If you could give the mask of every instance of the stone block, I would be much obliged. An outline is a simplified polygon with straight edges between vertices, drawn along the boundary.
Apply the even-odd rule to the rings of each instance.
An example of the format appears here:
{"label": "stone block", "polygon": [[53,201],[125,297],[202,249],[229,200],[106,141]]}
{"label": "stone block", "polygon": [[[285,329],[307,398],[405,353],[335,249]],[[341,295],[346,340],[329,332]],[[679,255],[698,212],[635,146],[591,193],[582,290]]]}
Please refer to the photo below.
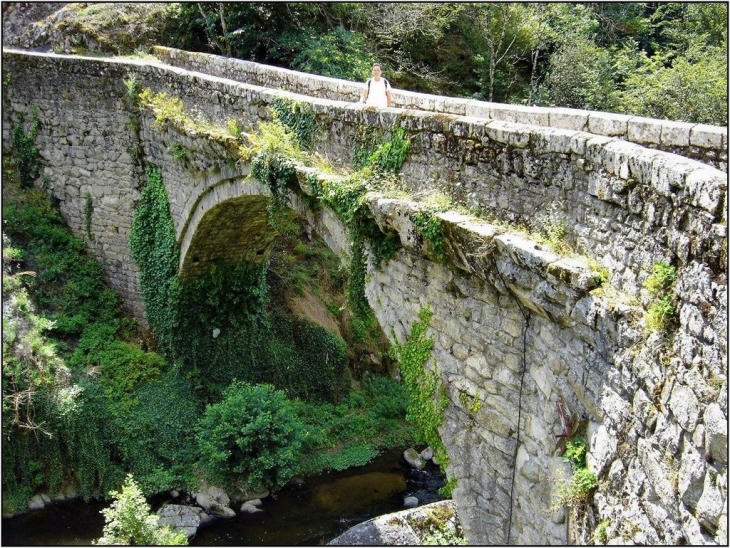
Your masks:
{"label": "stone block", "polygon": [[690,132],[694,124],[682,122],[662,121],[661,144],[672,146],[681,146],[685,147],[689,145],[690,139]]}
{"label": "stone block", "polygon": [[727,465],[728,449],[727,442],[728,420],[720,407],[717,403],[712,403],[705,409],[703,421],[705,428],[705,450],[715,462],[721,465]]}
{"label": "stone block", "polygon": [[642,144],[659,144],[661,141],[662,121],[654,119],[638,117],[633,117],[628,120],[627,127],[627,136],[630,141]]}
{"label": "stone block", "polygon": [[587,436],[589,443],[588,451],[586,455],[586,463],[591,470],[598,476],[602,475],[605,468],[615,458],[617,446],[617,442],[616,438],[608,433],[605,425],[593,421],[589,421]]}
{"label": "stone block", "polygon": [[703,124],[697,124],[690,129],[689,144],[695,146],[719,150],[723,149],[723,144],[727,139],[727,127],[714,126]]}
{"label": "stone block", "polygon": [[704,481],[706,465],[702,457],[698,451],[688,443],[685,444],[679,465],[678,486],[678,493],[684,505],[689,508],[694,508],[701,496],[704,488]]}
{"label": "stone block", "polygon": [[588,131],[597,135],[614,136],[626,136],[628,129],[628,122],[631,117],[624,115],[612,113],[595,112],[591,111],[588,117]]}
{"label": "stone block", "polygon": [[587,131],[589,111],[583,110],[564,108],[551,108],[548,115],[550,127],[581,131]]}
{"label": "stone block", "polygon": [[672,506],[675,500],[674,489],[669,481],[666,473],[662,468],[660,464],[661,457],[646,439],[640,438],[637,443],[638,455],[641,466],[647,477],[652,488],[657,495],[666,506]]}
{"label": "stone block", "polygon": [[685,430],[689,432],[693,431],[698,420],[700,409],[699,401],[692,390],[688,386],[678,383],[673,388],[669,399],[668,406],[672,411],[678,424]]}
{"label": "stone block", "polygon": [[716,479],[720,477],[715,474],[709,472],[705,474],[703,491],[696,508],[696,516],[700,523],[709,531],[714,531],[718,526],[720,517],[724,512],[727,513],[726,498],[719,487],[716,483]]}

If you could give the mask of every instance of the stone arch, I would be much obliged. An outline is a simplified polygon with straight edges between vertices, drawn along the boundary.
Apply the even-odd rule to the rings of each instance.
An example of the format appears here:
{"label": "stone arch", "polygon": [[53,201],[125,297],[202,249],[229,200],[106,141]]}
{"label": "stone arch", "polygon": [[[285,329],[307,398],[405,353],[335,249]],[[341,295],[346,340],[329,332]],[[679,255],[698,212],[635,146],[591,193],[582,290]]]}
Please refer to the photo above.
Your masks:
{"label": "stone arch", "polygon": [[268,257],[276,235],[269,222],[267,209],[268,197],[261,195],[247,195],[228,199],[216,205],[208,210],[197,225],[191,238],[185,254],[181,259],[180,274],[186,278],[194,278],[205,273],[211,264],[221,260],[237,263],[259,263]]}

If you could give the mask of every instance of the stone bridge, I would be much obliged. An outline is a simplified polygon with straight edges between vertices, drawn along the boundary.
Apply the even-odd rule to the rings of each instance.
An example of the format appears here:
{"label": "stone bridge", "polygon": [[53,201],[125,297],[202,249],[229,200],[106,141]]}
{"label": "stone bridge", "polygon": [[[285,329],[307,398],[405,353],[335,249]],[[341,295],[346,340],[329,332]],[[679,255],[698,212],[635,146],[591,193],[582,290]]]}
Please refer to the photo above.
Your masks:
{"label": "stone bridge", "polygon": [[[246,130],[271,117],[269,106],[282,95],[312,105],[322,134],[314,149],[337,165],[350,166],[357,128],[406,129],[412,149],[400,173],[411,197],[438,190],[481,217],[454,212],[440,213],[447,261],[439,261],[414,228],[410,216],[420,207],[418,201],[369,195],[370,211],[383,232],[397,233],[404,247],[384,265],[368,264],[366,295],[385,333],[402,343],[424,305],[433,310],[429,333],[436,341],[428,367],[439,374],[449,400],[440,432],[452,462],[447,473],[458,481],[453,495],[470,543],[564,544],[569,541],[587,541],[599,522],[606,522],[608,538],[637,543],[724,543],[727,531],[727,129],[576,110],[520,107],[394,91],[394,108],[375,110],[356,103],[358,84],[206,55],[155,47],[155,59],[88,58],[4,50],[3,143],[7,148],[19,113],[36,107],[41,124],[38,140],[46,179],[70,225],[104,265],[108,281],[121,293],[131,313],[144,318],[137,271],[129,250],[129,232],[147,164],[159,167],[167,190],[181,254],[181,273],[195,275],[214,259],[259,260],[268,255],[274,236],[265,214],[269,191],[249,176],[249,164],[234,161],[235,139],[158,123],[148,111],[131,118],[125,81],[178,97],[201,122],[223,126],[232,119]],[[578,518],[550,504],[571,471],[561,458],[559,399],[587,426],[588,464],[600,480],[589,509]],[[679,324],[673,334],[644,332],[642,314],[650,298],[642,285],[659,259],[678,267],[674,296]],[[327,208],[309,209],[307,168],[298,168],[299,191],[290,193],[290,204],[341,257],[349,253],[349,235],[337,216]],[[550,212],[564,220],[566,241],[585,256],[559,256],[515,225],[533,226],[536,216]],[[608,268],[609,284],[597,291],[595,263]],[[89,239],[85,226],[88,196],[93,206]]]}

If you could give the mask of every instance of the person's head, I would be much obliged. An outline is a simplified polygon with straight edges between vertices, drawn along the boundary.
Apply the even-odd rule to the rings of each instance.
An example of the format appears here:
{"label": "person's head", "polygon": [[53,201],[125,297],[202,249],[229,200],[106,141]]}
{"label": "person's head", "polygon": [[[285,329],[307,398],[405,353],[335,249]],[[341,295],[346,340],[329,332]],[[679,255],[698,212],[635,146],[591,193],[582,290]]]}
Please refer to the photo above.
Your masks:
{"label": "person's head", "polygon": [[382,68],[381,64],[377,63],[374,63],[372,67],[372,75],[374,79],[379,80],[381,76],[382,72]]}

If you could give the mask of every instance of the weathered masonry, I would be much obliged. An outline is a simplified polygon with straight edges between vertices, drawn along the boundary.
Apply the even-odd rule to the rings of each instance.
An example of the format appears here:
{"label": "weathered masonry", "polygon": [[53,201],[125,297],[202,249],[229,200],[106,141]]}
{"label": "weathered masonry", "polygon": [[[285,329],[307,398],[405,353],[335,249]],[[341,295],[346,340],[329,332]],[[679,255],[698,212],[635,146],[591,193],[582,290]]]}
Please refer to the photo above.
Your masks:
{"label": "weathered masonry", "polygon": [[[151,114],[140,112],[138,124],[131,124],[124,81],[133,75],[139,85],[182,98],[187,110],[221,127],[231,118],[247,129],[270,117],[268,106],[282,94],[312,105],[323,133],[315,148],[337,164],[350,165],[353,139],[359,127],[404,128],[412,140],[411,152],[401,172],[410,194],[439,189],[467,207],[526,225],[536,214],[554,210],[565,220],[567,241],[609,269],[611,288],[597,294],[595,275],[584,259],[562,257],[522,235],[455,212],[441,214],[447,260],[441,263],[413,229],[411,215],[418,203],[372,196],[369,207],[383,232],[398,233],[404,248],[380,267],[368,266],[367,296],[385,332],[402,342],[425,305],[433,311],[429,333],[436,340],[429,368],[438,372],[449,399],[441,434],[452,461],[448,473],[458,480],[454,495],[470,543],[560,544],[587,540],[601,521],[609,539],[639,543],[726,543],[727,533],[727,129],[561,109],[533,109],[395,92],[395,108],[374,110],[355,103],[358,85],[217,57],[156,48],[160,61],[88,58],[3,50],[3,66],[11,84],[3,90],[3,143],[6,148],[19,114],[36,106],[41,125],[38,141],[46,178],[74,232],[83,237],[85,195],[92,197],[91,248],[133,313],[143,318],[137,271],[129,250],[129,231],[146,164],[158,165],[167,189],[181,252],[181,270],[190,273],[219,256],[248,260],[267,255],[272,239],[265,218],[266,189],[248,177],[249,166],[235,161],[227,143],[200,132],[181,133],[169,126],[158,129]],[[578,520],[568,518],[565,508],[550,508],[558,486],[570,476],[569,465],[562,461],[561,420],[555,404],[561,400],[576,419],[587,422],[588,464],[600,481],[588,512]],[[668,343],[663,333],[645,334],[641,311],[648,298],[642,285],[659,259],[678,267],[674,295],[679,325]],[[300,171],[301,194],[291,194],[290,203],[339,254],[347,255],[349,237],[336,215],[327,209],[308,210],[306,170]],[[174,144],[187,150],[187,162],[174,158]]]}

